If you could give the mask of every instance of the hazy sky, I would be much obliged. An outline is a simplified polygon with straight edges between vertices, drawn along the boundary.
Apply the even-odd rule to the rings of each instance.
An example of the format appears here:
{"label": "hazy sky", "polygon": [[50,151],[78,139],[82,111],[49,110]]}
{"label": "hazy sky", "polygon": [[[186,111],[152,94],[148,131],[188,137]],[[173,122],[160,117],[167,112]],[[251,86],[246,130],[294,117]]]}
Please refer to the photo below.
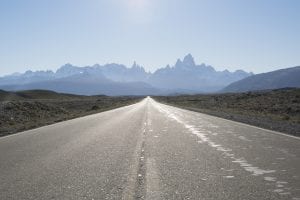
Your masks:
{"label": "hazy sky", "polygon": [[28,69],[56,69],[66,63],[82,66],[91,65],[96,63],[103,64],[113,62],[125,64],[130,67],[135,60],[149,70],[175,63],[177,58],[182,58],[185,54],[190,53],[195,57],[196,62],[209,64],[220,70],[227,69],[231,70],[242,69],[256,73],[300,65],[300,0],[295,0],[0,0],[0,75],[7,74],[18,71],[22,72]]}

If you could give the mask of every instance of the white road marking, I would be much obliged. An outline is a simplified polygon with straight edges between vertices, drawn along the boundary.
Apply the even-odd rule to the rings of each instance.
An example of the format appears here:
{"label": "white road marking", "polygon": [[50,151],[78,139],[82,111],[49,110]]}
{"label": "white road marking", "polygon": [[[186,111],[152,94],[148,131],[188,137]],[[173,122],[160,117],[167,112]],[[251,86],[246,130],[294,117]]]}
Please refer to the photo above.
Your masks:
{"label": "white road marking", "polygon": [[[223,152],[224,153],[222,154],[231,159],[233,163],[237,163],[246,171],[250,172],[252,175],[257,176],[262,176],[260,175],[275,173],[276,171],[277,170],[267,169],[268,170],[257,167],[250,163],[244,158],[236,158],[234,154],[232,152],[232,149],[228,148],[224,148],[221,144],[217,144],[210,139],[207,135],[205,130],[201,130],[201,127],[199,128],[189,124],[180,118],[170,111],[169,112],[168,106],[163,106],[166,108],[162,108],[162,106],[157,104],[154,101],[154,106],[159,112],[163,113],[168,117],[177,122],[181,124],[193,134],[196,135],[201,139],[197,142],[200,143],[205,143],[219,151]],[[275,185],[276,189],[273,191],[283,195],[288,193],[284,191],[289,188],[285,188],[281,187],[281,184],[279,184]],[[278,179],[275,177],[264,177],[265,182],[266,181],[275,181]],[[252,141],[250,140],[249,140],[245,137],[241,136],[240,139],[247,141]],[[234,178],[231,176],[227,176],[227,178]],[[256,128],[258,127],[250,126]]]}

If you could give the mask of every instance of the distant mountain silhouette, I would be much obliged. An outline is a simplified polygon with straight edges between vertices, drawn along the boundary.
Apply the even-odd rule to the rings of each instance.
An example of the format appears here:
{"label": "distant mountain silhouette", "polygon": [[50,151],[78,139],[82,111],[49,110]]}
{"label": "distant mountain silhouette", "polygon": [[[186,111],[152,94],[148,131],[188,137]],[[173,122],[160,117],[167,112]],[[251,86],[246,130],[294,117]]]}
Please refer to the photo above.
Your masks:
{"label": "distant mountain silhouette", "polygon": [[221,92],[237,92],[254,91],[259,90],[276,89],[290,87],[300,87],[300,66],[297,67],[289,68],[274,71],[266,73],[263,73],[251,76],[241,80],[233,83],[224,88]]}
{"label": "distant mountain silhouette", "polygon": [[12,85],[0,86],[4,90],[16,91],[23,90],[37,89],[50,90],[63,93],[77,94],[82,95],[92,95],[103,94],[112,96],[121,95],[137,95],[160,94],[159,90],[143,82],[125,82],[121,83],[112,81],[98,74],[92,74],[85,72],[81,74],[76,74],[72,76],[46,81],[29,83],[22,85]]}
{"label": "distant mountain silhouette", "polygon": [[186,91],[187,93],[206,92],[213,92],[217,91],[221,89],[225,86],[231,83],[249,76],[253,73],[248,73],[240,70],[233,72],[229,72],[228,70],[222,71],[217,71],[212,67],[204,64],[198,65],[195,64],[194,59],[190,53],[182,60],[178,59],[174,67],[167,66],[167,67],[159,69],[150,76],[147,82],[155,87],[163,89],[173,90],[175,92],[179,91],[183,92]]}
{"label": "distant mountain silhouette", "polygon": [[103,66],[97,64],[92,66],[83,67],[79,67],[67,64],[59,68],[56,72],[50,71],[35,71],[37,72],[28,71],[24,73],[15,73],[11,75],[0,77],[0,89],[11,90],[24,90],[37,89],[52,90],[57,92],[78,94],[83,95],[94,95],[98,94],[113,95],[150,95],[176,93],[188,93],[215,92],[223,88],[227,85],[231,83],[252,75],[252,73],[248,73],[241,70],[230,72],[227,70],[221,71],[217,71],[212,67],[204,64],[196,65],[194,59],[190,53],[181,61],[179,58],[173,67],[168,66],[157,70],[154,73],[146,72],[144,68],[135,63],[129,69],[125,65],[117,64],[107,64]]}

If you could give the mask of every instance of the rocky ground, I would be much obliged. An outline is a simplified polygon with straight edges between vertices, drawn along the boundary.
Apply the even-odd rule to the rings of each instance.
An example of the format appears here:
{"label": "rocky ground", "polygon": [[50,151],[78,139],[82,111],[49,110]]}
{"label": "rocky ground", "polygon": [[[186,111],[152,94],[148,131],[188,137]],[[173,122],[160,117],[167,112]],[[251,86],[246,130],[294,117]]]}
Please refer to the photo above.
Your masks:
{"label": "rocky ground", "polygon": [[0,91],[0,136],[3,136],[26,130],[70,119],[75,118],[108,110],[132,104],[140,101],[143,97],[118,97],[96,96],[81,96],[55,93],[47,91],[29,91],[13,93],[9,92]]}
{"label": "rocky ground", "polygon": [[159,96],[153,98],[158,101],[167,104],[176,106],[195,111],[205,113],[216,116],[265,128],[290,134],[300,136],[300,89],[286,88],[288,89],[283,89],[268,91],[222,94],[200,95],[190,95],[168,96]]}

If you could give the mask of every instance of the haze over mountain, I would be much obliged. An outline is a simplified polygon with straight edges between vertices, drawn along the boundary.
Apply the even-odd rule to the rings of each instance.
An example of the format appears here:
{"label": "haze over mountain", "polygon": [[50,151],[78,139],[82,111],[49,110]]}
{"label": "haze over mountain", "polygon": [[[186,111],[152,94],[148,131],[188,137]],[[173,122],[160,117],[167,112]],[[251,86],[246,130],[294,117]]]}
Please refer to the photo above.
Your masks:
{"label": "haze over mountain", "polygon": [[128,69],[125,65],[117,64],[107,64],[103,66],[98,64],[91,66],[83,67],[79,67],[67,64],[59,68],[56,72],[50,71],[35,71],[37,72],[27,71],[23,74],[17,73],[0,78],[0,88],[7,90],[43,89],[60,92],[90,95],[100,94],[113,95],[137,95],[179,93],[184,93],[215,92],[234,82],[252,75],[252,73],[248,73],[242,70],[238,70],[234,72],[230,72],[227,70],[221,71],[217,71],[211,66],[203,64],[199,65],[195,64],[194,59],[190,53],[182,61],[178,59],[175,65],[171,67],[169,65],[164,68],[160,68],[153,73],[146,72],[144,68],[135,63]]}
{"label": "haze over mountain", "polygon": [[222,92],[241,92],[252,91],[261,90],[274,89],[290,87],[294,87],[299,88],[300,86],[300,66],[296,67],[295,67],[278,70],[266,73],[263,73],[251,76],[241,80],[233,83],[229,85],[222,90]]}
{"label": "haze over mountain", "polygon": [[223,88],[229,84],[236,81],[252,75],[252,73],[248,73],[242,70],[238,70],[234,72],[230,72],[227,70],[221,71],[217,71],[211,66],[203,64],[199,65],[195,65],[194,59],[190,53],[181,61],[179,58],[176,63],[173,67],[168,66],[164,68],[159,69],[152,74],[149,78],[148,82],[155,87],[165,89],[184,92],[215,92]]}

